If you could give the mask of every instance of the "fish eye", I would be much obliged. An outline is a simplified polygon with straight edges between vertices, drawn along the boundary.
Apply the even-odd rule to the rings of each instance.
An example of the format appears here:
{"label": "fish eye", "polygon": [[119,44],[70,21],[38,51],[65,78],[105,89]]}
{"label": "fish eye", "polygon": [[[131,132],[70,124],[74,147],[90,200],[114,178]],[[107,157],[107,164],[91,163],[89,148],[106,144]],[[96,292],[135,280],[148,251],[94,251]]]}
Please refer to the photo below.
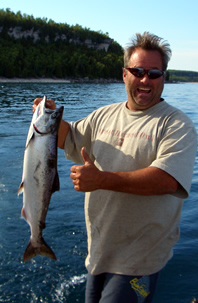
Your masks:
{"label": "fish eye", "polygon": [[54,112],[51,116],[52,119],[55,119],[57,117],[57,113]]}

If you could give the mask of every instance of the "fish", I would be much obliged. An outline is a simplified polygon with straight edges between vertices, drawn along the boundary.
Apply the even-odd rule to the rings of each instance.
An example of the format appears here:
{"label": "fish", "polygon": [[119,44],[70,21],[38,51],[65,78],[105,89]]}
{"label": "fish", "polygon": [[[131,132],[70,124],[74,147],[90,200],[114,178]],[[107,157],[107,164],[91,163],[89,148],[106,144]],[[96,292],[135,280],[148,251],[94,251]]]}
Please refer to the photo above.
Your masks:
{"label": "fish", "polygon": [[22,180],[17,192],[19,194],[23,193],[23,206],[21,212],[22,217],[24,217],[30,227],[31,235],[26,249],[23,256],[23,263],[33,258],[38,255],[45,256],[50,258],[56,261],[56,256],[52,250],[45,241],[42,235],[42,231],[45,227],[45,221],[52,194],[60,189],[59,177],[57,170],[57,150],[58,130],[62,117],[64,108],[62,105],[60,108],[53,110],[46,107],[47,99],[45,95],[34,112],[27,136],[26,144],[24,153],[23,166]]}

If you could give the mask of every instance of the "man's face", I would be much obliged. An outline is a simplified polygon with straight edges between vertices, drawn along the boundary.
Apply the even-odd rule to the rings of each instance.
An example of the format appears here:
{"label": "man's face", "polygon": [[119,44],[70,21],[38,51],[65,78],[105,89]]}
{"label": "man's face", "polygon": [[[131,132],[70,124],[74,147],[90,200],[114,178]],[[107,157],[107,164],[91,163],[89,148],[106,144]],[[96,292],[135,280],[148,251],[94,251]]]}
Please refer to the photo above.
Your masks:
{"label": "man's face", "polygon": [[[135,76],[125,69],[123,69],[123,82],[124,80],[128,98],[127,107],[131,110],[135,111],[147,109],[160,102],[160,98],[163,90],[165,77],[163,76],[156,79],[150,79],[146,73],[141,79]],[[162,71],[162,59],[160,53],[157,51],[149,51],[138,48],[131,56],[128,67],[140,67],[146,70],[155,69]]]}

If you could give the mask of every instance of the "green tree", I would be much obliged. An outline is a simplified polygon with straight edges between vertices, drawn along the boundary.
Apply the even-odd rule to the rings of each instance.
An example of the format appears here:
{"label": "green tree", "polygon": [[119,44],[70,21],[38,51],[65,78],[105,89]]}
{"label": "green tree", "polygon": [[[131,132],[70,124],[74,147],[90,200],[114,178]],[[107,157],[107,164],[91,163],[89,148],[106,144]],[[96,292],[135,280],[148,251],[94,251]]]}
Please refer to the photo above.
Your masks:
{"label": "green tree", "polygon": [[[108,33],[95,32],[87,28],[83,28],[79,25],[70,26],[62,23],[58,24],[50,19],[48,22],[47,18],[37,18],[24,14],[19,11],[15,14],[8,9],[4,10],[0,10],[0,65],[0,76],[9,77],[56,77],[60,78],[64,77],[79,78],[89,77],[90,78],[120,78],[120,58],[122,55],[122,48],[117,43],[110,40]],[[35,42],[33,37],[27,37],[23,36],[20,40],[9,35],[10,28],[20,27],[22,32],[29,30],[34,30],[34,34],[37,33],[39,40]],[[98,43],[103,43],[105,39],[109,39],[111,44],[107,52],[104,50],[97,50]],[[90,39],[95,47],[89,48],[85,43],[85,39]]]}

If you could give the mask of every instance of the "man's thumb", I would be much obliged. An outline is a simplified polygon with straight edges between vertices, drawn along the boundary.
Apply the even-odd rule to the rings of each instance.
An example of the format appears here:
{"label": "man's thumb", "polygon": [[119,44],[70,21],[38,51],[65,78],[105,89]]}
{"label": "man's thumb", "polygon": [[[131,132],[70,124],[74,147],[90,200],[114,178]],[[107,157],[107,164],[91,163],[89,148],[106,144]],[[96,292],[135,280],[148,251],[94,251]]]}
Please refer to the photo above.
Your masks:
{"label": "man's thumb", "polygon": [[91,158],[90,160],[89,156],[86,151],[85,147],[82,147],[81,152],[82,157],[84,162],[87,162],[92,163]]}

